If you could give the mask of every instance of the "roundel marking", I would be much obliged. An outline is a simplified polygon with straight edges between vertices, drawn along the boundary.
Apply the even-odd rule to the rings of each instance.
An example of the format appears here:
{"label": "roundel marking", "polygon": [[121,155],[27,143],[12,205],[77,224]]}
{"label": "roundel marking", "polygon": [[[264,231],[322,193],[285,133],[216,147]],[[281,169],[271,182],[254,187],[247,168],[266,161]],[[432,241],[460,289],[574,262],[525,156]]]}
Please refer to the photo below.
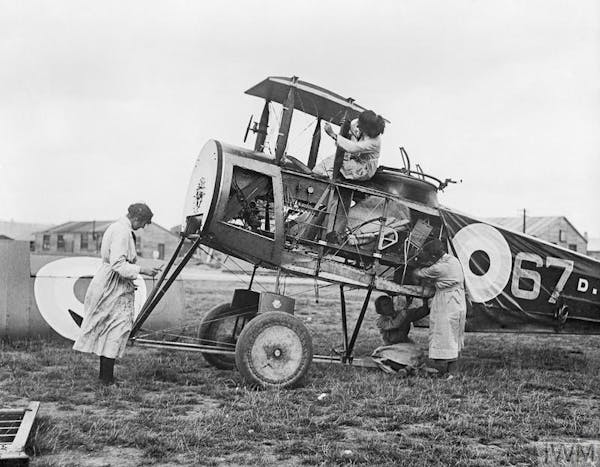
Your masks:
{"label": "roundel marking", "polygon": [[[79,336],[79,327],[71,314],[71,311],[83,318],[85,314],[83,304],[77,296],[82,294],[74,289],[80,286],[82,277],[92,277],[97,271],[101,264],[101,259],[94,257],[73,257],[59,259],[45,265],[37,272],[34,284],[34,294],[38,309],[46,322],[60,335],[73,341]],[[146,286],[144,280],[139,276],[134,282],[137,288],[135,295],[134,305],[136,314],[139,312],[147,294]]]}
{"label": "roundel marking", "polygon": [[[474,223],[462,228],[452,239],[453,244],[464,271],[466,287],[473,301],[479,303],[487,302],[500,294],[508,283],[511,274],[512,262],[512,257],[508,243],[499,231],[490,225],[481,223]],[[488,259],[483,270],[475,270],[471,269],[477,261],[474,257],[478,257]]]}

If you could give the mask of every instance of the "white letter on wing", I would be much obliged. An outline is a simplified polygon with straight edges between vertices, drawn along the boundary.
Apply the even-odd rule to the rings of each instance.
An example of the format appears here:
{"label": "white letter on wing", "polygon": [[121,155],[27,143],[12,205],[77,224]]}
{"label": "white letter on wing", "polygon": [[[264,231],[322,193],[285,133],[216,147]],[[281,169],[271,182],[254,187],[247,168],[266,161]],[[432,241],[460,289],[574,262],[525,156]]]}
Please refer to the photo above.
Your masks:
{"label": "white letter on wing", "polygon": [[588,290],[589,284],[587,280],[583,278],[579,278],[578,284],[577,291],[581,292],[585,292]]}

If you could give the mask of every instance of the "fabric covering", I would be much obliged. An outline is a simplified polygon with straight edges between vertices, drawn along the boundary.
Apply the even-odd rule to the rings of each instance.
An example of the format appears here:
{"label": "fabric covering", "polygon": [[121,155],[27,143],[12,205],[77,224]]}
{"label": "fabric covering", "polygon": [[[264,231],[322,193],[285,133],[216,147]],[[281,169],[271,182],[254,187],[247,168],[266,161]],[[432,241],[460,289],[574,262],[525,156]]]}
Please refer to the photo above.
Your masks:
{"label": "fabric covering", "polygon": [[[354,119],[351,123],[349,139],[338,135],[337,140],[337,145],[345,151],[343,163],[340,172],[346,179],[363,181],[371,179],[377,170],[380,151],[381,149],[381,135],[374,138],[362,134],[358,128],[358,119]],[[325,159],[315,167],[314,172],[318,174],[325,175],[332,177],[335,158],[335,154]]]}
{"label": "fabric covering", "polygon": [[[520,232],[512,231],[445,208],[439,209],[453,251],[463,266],[467,293],[473,305],[467,325],[470,331],[514,331],[582,333],[600,333],[600,261]],[[556,318],[566,310],[565,321]]]}
{"label": "fabric covering", "polygon": [[140,266],[136,265],[136,250],[130,220],[125,217],[110,225],[104,234],[101,247],[102,264],[92,280],[86,294],[84,302],[84,311],[85,315],[81,327],[81,333],[73,346],[75,350],[92,353],[109,358],[117,358],[122,357],[134,319],[134,295],[135,287],[133,282],[137,277],[140,271]]}
{"label": "fabric covering", "polygon": [[374,350],[371,357],[378,365],[381,369],[387,373],[393,373],[397,371],[401,368],[412,369],[419,367],[422,362],[424,356],[422,350],[413,343],[398,343],[398,344],[382,346]]}
{"label": "fabric covering", "polygon": [[460,262],[454,257],[446,253],[435,263],[429,267],[417,270],[417,276],[432,280],[435,285],[436,291],[431,303],[429,319],[429,359],[456,359],[464,345],[464,333],[466,318],[466,302],[464,288],[464,278]]}

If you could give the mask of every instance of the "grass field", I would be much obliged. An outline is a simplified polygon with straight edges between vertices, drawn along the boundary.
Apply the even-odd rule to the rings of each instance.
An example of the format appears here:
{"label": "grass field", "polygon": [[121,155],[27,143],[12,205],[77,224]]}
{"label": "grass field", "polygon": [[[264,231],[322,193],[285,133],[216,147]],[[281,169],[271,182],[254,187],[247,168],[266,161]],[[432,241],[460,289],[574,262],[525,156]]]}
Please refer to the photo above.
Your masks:
{"label": "grass field", "polygon": [[[312,364],[306,384],[300,389],[259,391],[245,388],[237,372],[221,371],[208,366],[199,353],[160,351],[131,347],[115,369],[121,385],[104,389],[97,383],[97,358],[70,350],[70,343],[30,341],[0,343],[0,398],[2,405],[19,406],[30,400],[41,400],[40,412],[28,444],[33,466],[242,465],[533,465],[559,442],[597,442],[600,437],[600,341],[599,337],[492,334],[467,334],[461,376],[449,381],[423,377],[400,378],[374,370]],[[290,286],[286,293],[296,296],[297,315],[311,328],[316,352],[325,353],[342,342],[336,288],[322,289],[320,303],[315,305],[310,284]],[[190,320],[195,320],[214,305],[229,300],[234,283],[193,282],[187,285],[186,300]],[[369,309],[357,351],[364,356],[380,344],[373,309]],[[364,292],[348,293],[350,324],[356,318]],[[417,342],[425,346],[426,330],[417,329],[413,336]],[[600,450],[585,451],[600,465]],[[566,459],[568,451],[550,452]]]}

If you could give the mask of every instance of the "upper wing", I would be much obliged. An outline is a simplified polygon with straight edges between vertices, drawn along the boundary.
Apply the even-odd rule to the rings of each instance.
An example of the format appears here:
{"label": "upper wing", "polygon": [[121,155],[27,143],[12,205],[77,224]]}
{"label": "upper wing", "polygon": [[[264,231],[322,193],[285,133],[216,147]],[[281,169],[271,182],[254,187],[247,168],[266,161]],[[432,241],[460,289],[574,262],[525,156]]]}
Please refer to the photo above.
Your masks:
{"label": "upper wing", "polygon": [[344,117],[352,120],[366,109],[355,103],[353,99],[347,98],[323,88],[304,81],[286,77],[269,77],[246,91],[246,94],[252,95],[281,104],[285,104],[290,87],[295,89],[296,97],[294,104],[294,108],[315,117],[340,125]]}

